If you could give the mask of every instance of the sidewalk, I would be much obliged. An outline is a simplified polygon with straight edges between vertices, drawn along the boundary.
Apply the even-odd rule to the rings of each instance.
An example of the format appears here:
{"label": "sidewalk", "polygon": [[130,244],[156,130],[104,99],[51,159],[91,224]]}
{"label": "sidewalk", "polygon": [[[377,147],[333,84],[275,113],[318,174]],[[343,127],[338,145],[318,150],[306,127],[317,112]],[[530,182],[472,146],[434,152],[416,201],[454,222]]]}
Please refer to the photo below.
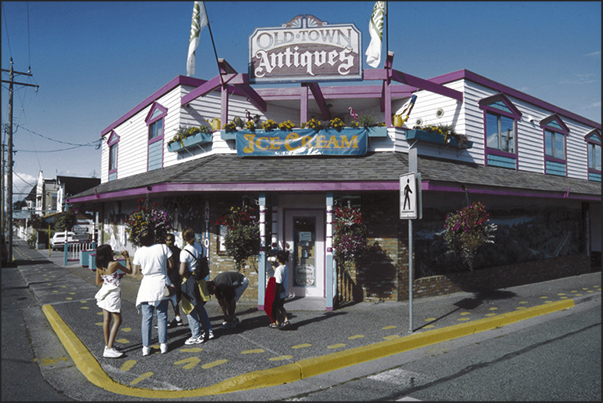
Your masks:
{"label": "sidewalk", "polygon": [[[115,345],[126,355],[119,359],[103,358],[102,312],[96,305],[94,295],[98,289],[94,284],[94,273],[75,262],[63,268],[60,253],[28,249],[24,241],[16,240],[15,259],[26,264],[19,264],[18,269],[40,304],[50,323],[81,372],[95,385],[116,394],[142,398],[181,398],[205,396],[289,383],[348,366],[502,326],[532,317],[572,307],[577,303],[600,298],[601,272],[493,291],[486,294],[461,293],[433,298],[414,299],[413,304],[413,332],[410,333],[409,302],[361,303],[330,311],[289,310],[291,324],[286,330],[270,329],[268,317],[254,305],[239,305],[236,310],[241,322],[238,329],[219,330],[223,315],[216,301],[212,299],[206,306],[214,329],[215,339],[199,345],[188,346],[183,343],[191,335],[187,325],[168,330],[168,354],[160,354],[155,329],[151,356],[142,357],[140,322],[142,318],[134,306],[139,280],[128,275],[122,283],[122,322]],[[173,311],[169,308],[168,319],[173,318]]]}

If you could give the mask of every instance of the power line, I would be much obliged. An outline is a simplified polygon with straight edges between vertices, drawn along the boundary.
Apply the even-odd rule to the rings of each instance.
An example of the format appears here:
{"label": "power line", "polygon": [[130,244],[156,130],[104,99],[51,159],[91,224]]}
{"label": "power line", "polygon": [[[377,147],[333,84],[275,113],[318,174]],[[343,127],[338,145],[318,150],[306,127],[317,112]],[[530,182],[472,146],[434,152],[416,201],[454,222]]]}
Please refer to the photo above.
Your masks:
{"label": "power line", "polygon": [[83,144],[79,143],[74,143],[57,140],[47,136],[38,133],[19,125],[17,125],[17,129],[22,128],[22,129],[27,131],[38,136],[46,139],[52,141],[63,144],[77,146],[89,146],[96,145],[102,141],[101,139],[95,140],[88,143]]}

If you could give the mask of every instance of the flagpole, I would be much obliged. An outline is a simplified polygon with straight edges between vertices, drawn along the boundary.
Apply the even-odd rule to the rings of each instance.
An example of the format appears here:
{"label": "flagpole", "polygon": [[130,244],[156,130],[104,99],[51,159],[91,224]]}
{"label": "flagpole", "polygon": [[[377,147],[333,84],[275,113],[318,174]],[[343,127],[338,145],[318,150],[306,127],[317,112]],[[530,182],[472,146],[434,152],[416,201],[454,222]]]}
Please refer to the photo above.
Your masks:
{"label": "flagpole", "polygon": [[[384,1],[384,10],[385,16],[384,16],[386,28],[386,43],[385,62],[384,64],[386,69],[392,70],[391,69],[392,66],[388,66],[387,60],[388,62],[389,42],[389,30],[388,9],[388,1]],[[390,75],[388,71],[387,78],[387,85],[389,86],[391,83],[391,73]]]}
{"label": "flagpole", "polygon": [[222,86],[224,86],[224,83],[221,71],[220,70],[220,66],[219,66],[217,53],[214,41],[208,14],[207,13],[205,5],[205,4],[204,0],[202,3],[204,8],[205,14],[207,16],[208,30],[209,28],[210,37],[212,42],[212,46],[214,51],[215,58],[218,68],[220,78]]}

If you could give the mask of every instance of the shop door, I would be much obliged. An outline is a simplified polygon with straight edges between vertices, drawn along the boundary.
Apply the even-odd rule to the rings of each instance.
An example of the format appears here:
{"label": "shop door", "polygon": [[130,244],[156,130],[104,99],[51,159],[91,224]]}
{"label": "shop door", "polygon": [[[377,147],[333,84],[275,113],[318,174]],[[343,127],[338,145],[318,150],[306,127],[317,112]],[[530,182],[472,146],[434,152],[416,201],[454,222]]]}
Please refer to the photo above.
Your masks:
{"label": "shop door", "polygon": [[289,262],[290,278],[290,289],[296,297],[314,296],[324,297],[325,262],[324,253],[324,210],[288,210],[286,214],[286,227],[285,232],[286,242],[293,247]]}

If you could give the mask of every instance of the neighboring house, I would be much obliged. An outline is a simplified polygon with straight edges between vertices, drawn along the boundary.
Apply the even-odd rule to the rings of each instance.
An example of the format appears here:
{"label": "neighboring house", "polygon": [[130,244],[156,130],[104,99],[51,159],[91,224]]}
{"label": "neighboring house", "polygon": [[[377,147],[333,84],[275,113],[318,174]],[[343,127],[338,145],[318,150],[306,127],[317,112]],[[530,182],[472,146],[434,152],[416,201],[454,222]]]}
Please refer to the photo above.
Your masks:
{"label": "neighboring house", "polygon": [[32,186],[32,188],[29,193],[24,200],[25,200],[26,204],[25,210],[26,209],[30,211],[31,211],[35,210],[36,198],[36,194],[37,186]]}
{"label": "neighboring house", "polygon": [[57,197],[57,207],[59,212],[65,211],[65,200],[74,195],[95,187],[101,183],[100,178],[75,177],[69,176],[57,176],[56,180],[58,188]]}
{"label": "neighboring house", "polygon": [[[69,203],[88,211],[98,211],[104,228],[101,235],[130,248],[123,226],[127,215],[138,208],[139,198],[145,198],[169,212],[178,238],[185,227],[192,226],[209,247],[212,275],[235,267],[231,258],[225,255],[221,239],[223,231],[215,221],[231,207],[246,204],[258,208],[264,246],[289,244],[292,250],[290,288],[295,297],[323,298],[327,311],[352,287],[355,300],[408,300],[409,220],[401,220],[400,177],[411,169],[421,174],[423,219],[413,219],[416,296],[457,291],[463,281],[448,272],[438,236],[446,214],[480,200],[498,225],[495,243],[475,258],[477,271],[468,274],[481,279],[472,288],[496,288],[503,277],[510,281],[517,271],[524,281],[590,272],[592,256],[601,256],[601,124],[464,69],[426,80],[393,69],[393,54],[389,53],[386,64],[392,69],[366,69],[360,77],[375,84],[325,86],[307,77],[280,81],[303,84],[297,87],[251,87],[250,75],[238,73],[221,58],[219,64],[223,76],[207,80],[177,76],[101,132],[103,139],[101,185],[67,198]],[[180,127],[207,126],[210,121],[232,122],[236,117],[257,116],[261,122],[303,122],[339,118],[349,125],[353,119],[350,110],[385,123],[386,127],[353,132],[360,145],[351,155],[335,151],[352,138],[314,137],[304,145],[312,152],[272,152],[278,143],[268,140],[274,133],[217,130],[195,141],[171,141]],[[360,208],[369,231],[370,251],[355,267],[342,270],[332,258],[333,213],[336,207],[349,204]],[[459,145],[413,131],[414,125],[448,124],[469,142]],[[256,299],[261,308],[267,272],[264,248],[256,264],[243,269],[257,288],[246,297]],[[392,126],[392,116],[416,94],[416,102],[404,127]],[[504,267],[489,278],[479,273],[494,267]]]}
{"label": "neighboring house", "polygon": [[36,188],[35,213],[40,216],[44,216],[52,213],[57,212],[57,198],[58,188],[56,179],[44,179],[43,172],[41,169],[39,172]]}

